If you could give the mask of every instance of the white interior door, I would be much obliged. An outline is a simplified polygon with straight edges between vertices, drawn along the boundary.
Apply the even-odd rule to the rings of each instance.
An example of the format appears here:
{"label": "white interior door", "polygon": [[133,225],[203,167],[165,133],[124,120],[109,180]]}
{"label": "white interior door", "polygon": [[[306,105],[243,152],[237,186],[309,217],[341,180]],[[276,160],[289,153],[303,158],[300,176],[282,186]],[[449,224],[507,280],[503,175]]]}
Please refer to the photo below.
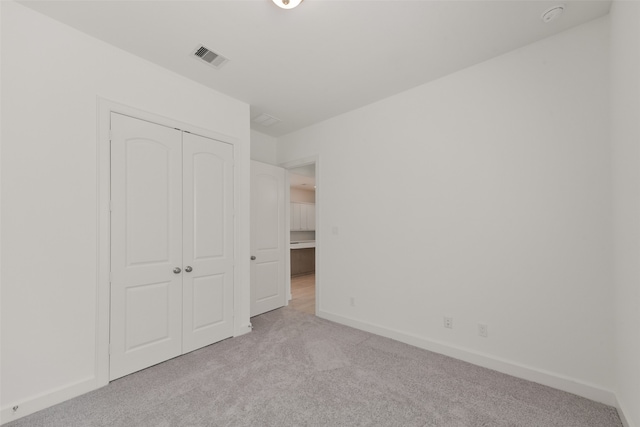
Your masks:
{"label": "white interior door", "polygon": [[184,319],[183,324],[183,352],[188,352],[229,337],[233,335],[233,317],[234,247],[233,230],[234,226],[233,187],[233,149],[231,145],[192,134],[184,133],[183,138],[183,238],[184,242],[183,261],[185,268],[183,278]]}
{"label": "white interior door", "polygon": [[285,203],[284,184],[285,170],[278,167],[258,162],[252,161],[251,166],[251,282],[251,317],[286,305],[285,282]]}
{"label": "white interior door", "polygon": [[115,379],[181,354],[182,338],[182,274],[174,274],[174,269],[182,267],[182,178],[181,131],[114,113],[111,117],[112,125],[111,158],[111,196],[112,202],[111,225],[111,284],[110,379]]}
{"label": "white interior door", "polygon": [[111,297],[110,376],[112,380],[229,337],[233,335],[234,243],[234,222],[233,145],[119,114],[113,113],[111,117],[112,140],[111,145]]}

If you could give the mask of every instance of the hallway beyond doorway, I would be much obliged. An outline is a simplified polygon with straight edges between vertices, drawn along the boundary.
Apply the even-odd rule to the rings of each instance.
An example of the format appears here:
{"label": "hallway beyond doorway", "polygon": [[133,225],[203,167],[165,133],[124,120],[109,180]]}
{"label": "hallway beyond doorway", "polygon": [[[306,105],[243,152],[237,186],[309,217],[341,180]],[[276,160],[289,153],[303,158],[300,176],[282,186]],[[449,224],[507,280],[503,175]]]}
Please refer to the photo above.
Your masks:
{"label": "hallway beyond doorway", "polygon": [[315,273],[293,277],[291,279],[291,290],[292,298],[289,304],[291,308],[308,314],[315,315]]}

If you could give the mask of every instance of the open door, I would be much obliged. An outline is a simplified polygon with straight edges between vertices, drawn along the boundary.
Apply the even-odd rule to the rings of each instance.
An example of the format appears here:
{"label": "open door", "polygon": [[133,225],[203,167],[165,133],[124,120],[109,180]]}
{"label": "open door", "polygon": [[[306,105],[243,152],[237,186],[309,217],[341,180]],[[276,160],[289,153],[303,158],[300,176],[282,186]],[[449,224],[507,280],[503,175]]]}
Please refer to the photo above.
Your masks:
{"label": "open door", "polygon": [[251,304],[250,314],[252,317],[286,305],[285,266],[285,195],[285,169],[252,160],[251,165]]}

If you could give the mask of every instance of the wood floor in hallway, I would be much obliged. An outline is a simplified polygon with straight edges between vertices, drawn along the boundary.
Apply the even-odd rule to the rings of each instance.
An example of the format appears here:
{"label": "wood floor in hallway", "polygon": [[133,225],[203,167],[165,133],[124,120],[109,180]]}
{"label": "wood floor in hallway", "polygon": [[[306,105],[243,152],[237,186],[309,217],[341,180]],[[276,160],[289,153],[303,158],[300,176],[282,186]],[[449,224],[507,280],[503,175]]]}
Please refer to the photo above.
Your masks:
{"label": "wood floor in hallway", "polygon": [[292,299],[289,303],[289,306],[295,309],[295,310],[310,314],[315,315],[315,273],[293,277],[291,279],[291,287]]}

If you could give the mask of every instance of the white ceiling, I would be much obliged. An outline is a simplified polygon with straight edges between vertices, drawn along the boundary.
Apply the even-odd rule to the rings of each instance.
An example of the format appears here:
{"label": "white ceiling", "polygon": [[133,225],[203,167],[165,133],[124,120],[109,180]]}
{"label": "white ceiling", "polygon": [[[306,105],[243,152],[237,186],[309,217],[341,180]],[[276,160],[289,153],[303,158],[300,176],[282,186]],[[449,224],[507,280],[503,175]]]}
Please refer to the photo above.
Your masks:
{"label": "white ceiling", "polygon": [[303,190],[315,191],[315,163],[314,163],[287,170],[289,173],[290,188],[297,188]]}
{"label": "white ceiling", "polygon": [[296,188],[302,190],[311,191],[315,191],[315,177],[300,175],[294,173],[290,173],[289,176],[290,188]]}
{"label": "white ceiling", "polygon": [[288,169],[288,170],[291,174],[295,174],[314,178],[315,176],[315,163],[311,163],[306,165],[294,168]]}
{"label": "white ceiling", "polygon": [[[264,112],[283,121],[269,128],[252,123],[254,129],[273,136],[280,136],[430,81],[609,13],[610,0],[564,1],[529,0],[473,1],[397,0],[376,1],[356,0],[306,0],[295,10],[281,10],[269,0],[131,1],[61,1],[22,1],[22,3],[82,31],[251,105],[252,118]],[[218,71],[191,58],[190,54],[199,42],[231,60]],[[540,18],[545,9],[560,3],[567,5],[564,15],[557,21],[545,25]]]}

